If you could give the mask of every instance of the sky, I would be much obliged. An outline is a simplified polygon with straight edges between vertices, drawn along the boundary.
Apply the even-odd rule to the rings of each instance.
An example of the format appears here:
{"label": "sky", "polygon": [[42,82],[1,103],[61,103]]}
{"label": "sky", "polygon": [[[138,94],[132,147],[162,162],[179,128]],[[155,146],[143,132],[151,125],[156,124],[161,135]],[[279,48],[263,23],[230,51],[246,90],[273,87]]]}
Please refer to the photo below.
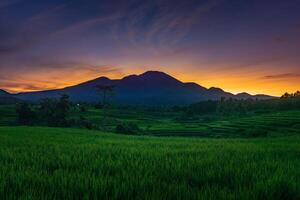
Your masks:
{"label": "sky", "polygon": [[139,74],[149,70],[163,71],[184,82],[195,82],[205,87],[219,87],[232,93],[247,92],[254,94],[266,94],[278,96],[286,92],[293,92],[300,89],[300,0],[126,0],[9,0],[0,0],[0,88],[12,92],[35,91],[49,89],[61,88],[103,76],[115,79],[131,74]]}

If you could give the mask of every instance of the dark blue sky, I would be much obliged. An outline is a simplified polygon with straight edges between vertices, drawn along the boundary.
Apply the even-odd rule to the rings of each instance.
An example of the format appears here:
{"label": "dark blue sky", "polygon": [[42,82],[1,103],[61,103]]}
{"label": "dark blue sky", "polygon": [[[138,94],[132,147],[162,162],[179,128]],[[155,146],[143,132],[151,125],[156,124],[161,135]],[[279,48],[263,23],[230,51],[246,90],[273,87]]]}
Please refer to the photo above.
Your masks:
{"label": "dark blue sky", "polygon": [[161,70],[171,74],[184,81],[194,81],[206,87],[217,86],[232,92],[247,91],[251,93],[265,93],[278,95],[284,92],[299,89],[300,85],[300,57],[299,53],[300,41],[300,0],[158,0],[144,1],[130,0],[126,1],[116,0],[75,0],[69,1],[47,0],[0,0],[0,87],[13,92],[57,88],[77,83],[104,75],[114,78],[118,78],[131,73],[140,73],[146,70]]}

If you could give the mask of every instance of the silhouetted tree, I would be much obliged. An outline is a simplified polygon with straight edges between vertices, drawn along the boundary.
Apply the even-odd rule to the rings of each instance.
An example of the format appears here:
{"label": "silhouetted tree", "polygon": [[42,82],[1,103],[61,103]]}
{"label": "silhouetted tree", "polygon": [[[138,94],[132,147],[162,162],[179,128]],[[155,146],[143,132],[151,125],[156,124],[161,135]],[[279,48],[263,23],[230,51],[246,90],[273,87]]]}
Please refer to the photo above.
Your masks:
{"label": "silhouetted tree", "polygon": [[111,85],[96,85],[95,87],[98,92],[101,93],[102,98],[101,101],[102,106],[104,107],[110,104],[110,101],[113,95],[114,90],[115,86]]}
{"label": "silhouetted tree", "polygon": [[293,96],[293,95],[288,93],[287,91],[286,93],[285,93],[280,97],[283,98],[289,98]]}
{"label": "silhouetted tree", "polygon": [[102,102],[101,100],[102,108],[103,112],[101,113],[103,114],[102,125],[103,129],[106,130],[106,120],[107,122],[106,116],[107,118],[106,108],[110,105],[110,101],[113,95],[115,86],[111,85],[98,85],[94,87],[96,88],[96,89],[100,94],[101,92],[102,98]]}
{"label": "silhouetted tree", "polygon": [[59,126],[67,126],[67,116],[70,109],[70,105],[69,96],[66,94],[62,94],[56,106],[56,115],[57,121]]}
{"label": "silhouetted tree", "polygon": [[55,116],[57,100],[55,99],[45,98],[41,100],[39,104],[39,110],[38,114],[39,120],[40,123],[44,124],[44,123],[49,126],[55,126],[56,124],[56,114]]}
{"label": "silhouetted tree", "polygon": [[18,123],[22,125],[30,125],[34,124],[34,122],[36,115],[32,108],[30,104],[26,103],[21,103],[16,106],[17,117]]}
{"label": "silhouetted tree", "polygon": [[298,91],[294,93],[294,97],[300,97],[300,91]]}
{"label": "silhouetted tree", "polygon": [[38,114],[40,123],[44,123],[49,126],[63,126],[63,127],[68,125],[67,120],[67,116],[70,109],[70,105],[69,96],[65,94],[62,94],[59,100],[47,98],[41,100],[39,104],[39,112]]}
{"label": "silhouetted tree", "polygon": [[122,124],[118,124],[115,129],[116,134],[117,133],[126,134],[140,134],[141,132],[141,130],[137,124],[133,123],[124,123]]}

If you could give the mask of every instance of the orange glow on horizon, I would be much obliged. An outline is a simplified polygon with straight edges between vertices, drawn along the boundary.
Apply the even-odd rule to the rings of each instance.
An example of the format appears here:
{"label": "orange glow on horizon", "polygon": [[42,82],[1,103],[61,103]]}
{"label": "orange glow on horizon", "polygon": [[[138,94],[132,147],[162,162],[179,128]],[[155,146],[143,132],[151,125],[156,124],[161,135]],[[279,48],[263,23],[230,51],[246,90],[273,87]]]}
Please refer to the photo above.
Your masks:
{"label": "orange glow on horizon", "polygon": [[[252,94],[265,94],[275,96],[280,96],[286,92],[294,92],[299,90],[300,81],[298,80],[291,81],[281,80],[269,80],[256,78],[260,76],[244,76],[229,74],[223,76],[219,74],[202,74],[201,76],[177,72],[172,73],[167,72],[167,73],[183,82],[194,82],[206,88],[214,87],[218,87],[228,92],[235,94],[245,92]],[[19,83],[13,85],[10,87],[1,87],[4,89],[12,93],[37,91],[54,89],[58,89],[71,86],[103,76],[113,79],[120,79],[127,75],[144,73],[141,69],[138,73],[126,72],[120,72],[92,73],[94,74],[80,72],[72,73],[68,72],[62,73],[41,73],[34,75],[32,74],[25,79],[12,81],[10,82]],[[64,75],[68,73],[68,76]]]}

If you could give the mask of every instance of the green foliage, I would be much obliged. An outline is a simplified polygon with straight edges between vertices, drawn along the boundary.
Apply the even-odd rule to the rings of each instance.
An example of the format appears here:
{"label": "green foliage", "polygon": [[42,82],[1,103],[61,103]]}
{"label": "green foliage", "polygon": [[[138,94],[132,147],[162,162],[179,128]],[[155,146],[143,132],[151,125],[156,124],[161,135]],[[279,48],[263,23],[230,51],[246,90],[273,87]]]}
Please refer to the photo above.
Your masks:
{"label": "green foliage", "polygon": [[266,137],[268,135],[268,131],[264,129],[254,128],[248,128],[250,129],[246,129],[244,135],[247,137]]}
{"label": "green foliage", "polygon": [[83,104],[77,104],[77,106],[78,106],[81,113],[83,113],[87,111],[87,106]]}
{"label": "green foliage", "polygon": [[285,94],[280,97],[282,98],[293,98],[298,97],[296,98],[300,97],[300,91],[296,91],[298,92],[292,93],[291,94],[286,92]]}
{"label": "green foliage", "polygon": [[300,135],[270,138],[236,139],[210,139],[163,137],[127,136],[78,129],[56,128],[20,127],[0,127],[0,199],[140,199],[241,199],[245,200],[260,199],[300,199],[300,175],[299,171],[300,161],[299,155],[300,143]]}
{"label": "green foliage", "polygon": [[68,120],[67,122],[67,117],[71,107],[68,95],[63,94],[59,99],[60,100],[47,98],[41,100],[39,104],[39,108],[37,114],[39,117],[39,123],[43,124],[44,123],[48,126],[52,126],[65,127],[69,125]]}
{"label": "green foliage", "polygon": [[63,121],[60,123],[64,124],[66,120],[67,115],[70,109],[70,105],[69,96],[65,94],[62,94],[56,106],[56,113],[57,111],[56,115],[57,115],[56,117],[60,119],[61,120]]}
{"label": "green foliage", "polygon": [[113,85],[96,85],[95,88],[101,95],[103,97],[101,97],[102,99],[100,104],[104,107],[108,106],[110,105],[114,95],[115,86]]}
{"label": "green foliage", "polygon": [[222,98],[218,101],[205,101],[190,105],[185,111],[189,115],[200,115],[215,114],[230,115],[241,114],[254,113],[252,112],[258,113],[262,113],[286,110],[300,109],[300,92],[298,91],[295,93],[290,94],[288,93],[284,94],[281,98],[274,99],[262,100],[244,99]]}
{"label": "green foliage", "polygon": [[29,104],[24,102],[24,103],[17,104],[16,108],[16,112],[18,116],[17,117],[17,122],[22,125],[30,125],[34,124],[35,120],[36,114],[33,110],[32,106]]}
{"label": "green foliage", "polygon": [[127,134],[141,134],[141,130],[138,126],[137,124],[130,122],[132,123],[125,123],[119,124],[116,126],[115,131],[116,133]]}
{"label": "green foliage", "polygon": [[93,124],[86,118],[84,116],[80,116],[79,121],[79,125],[82,127],[89,129],[93,129]]}
{"label": "green foliage", "polygon": [[[105,129],[102,128],[102,123],[104,120],[103,110],[94,109],[91,105],[85,112],[81,112],[77,107],[72,107],[67,118],[68,126],[75,127],[103,130],[111,132],[115,131],[117,125],[125,123],[136,123],[142,131],[142,133],[147,135],[182,136],[218,137],[248,137],[245,130],[252,129],[257,129],[266,130],[268,135],[283,135],[289,133],[300,133],[300,129],[296,126],[300,124],[300,109],[296,109],[291,111],[258,111],[253,113],[229,115],[209,114],[211,115],[196,115],[190,116],[183,112],[175,112],[166,110],[147,110],[143,108],[134,108],[127,107],[117,108],[110,108],[106,110],[105,125]],[[15,107],[11,106],[0,106],[0,125],[15,125],[17,118]],[[43,125],[48,126],[48,124],[40,119],[38,115],[34,125]],[[34,105],[33,108],[38,113],[38,105]],[[44,116],[52,116],[48,114]]]}
{"label": "green foliage", "polygon": [[39,123],[44,124],[48,126],[54,126],[57,124],[56,119],[56,110],[57,100],[48,98],[46,98],[41,100],[38,107],[38,111]]}
{"label": "green foliage", "polygon": [[0,126],[5,126],[16,125],[18,122],[17,117],[17,113],[16,108],[20,105],[0,105]]}

